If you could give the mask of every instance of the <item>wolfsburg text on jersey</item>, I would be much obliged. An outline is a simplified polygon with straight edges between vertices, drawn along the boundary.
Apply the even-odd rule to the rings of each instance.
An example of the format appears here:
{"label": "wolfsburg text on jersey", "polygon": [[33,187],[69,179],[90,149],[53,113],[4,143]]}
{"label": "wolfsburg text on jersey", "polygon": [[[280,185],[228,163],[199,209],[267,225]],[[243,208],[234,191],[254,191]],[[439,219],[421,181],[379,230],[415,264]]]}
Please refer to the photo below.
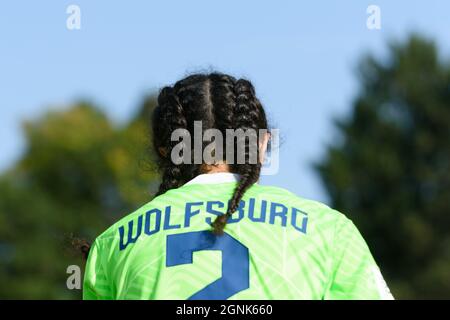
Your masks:
{"label": "wolfsburg text on jersey", "polygon": [[[226,211],[225,203],[221,201],[200,201],[198,202],[187,202],[184,207],[184,223],[176,224],[171,224],[171,217],[174,213],[170,205],[163,208],[153,208],[138,216],[124,225],[118,226],[118,232],[120,237],[119,248],[121,250],[125,249],[128,245],[135,243],[140,236],[150,236],[163,230],[187,228],[191,225],[192,219],[202,219],[206,225],[210,225],[214,216],[221,215]],[[294,207],[289,207],[281,203],[273,202],[269,202],[265,200],[261,200],[259,206],[260,210],[256,213],[255,206],[256,198],[251,198],[246,201],[242,200],[238,209],[228,220],[228,224],[239,223],[243,218],[256,223],[265,223],[293,228],[300,233],[306,234],[307,230],[308,216],[306,212]],[[205,211],[206,215],[201,214]]]}

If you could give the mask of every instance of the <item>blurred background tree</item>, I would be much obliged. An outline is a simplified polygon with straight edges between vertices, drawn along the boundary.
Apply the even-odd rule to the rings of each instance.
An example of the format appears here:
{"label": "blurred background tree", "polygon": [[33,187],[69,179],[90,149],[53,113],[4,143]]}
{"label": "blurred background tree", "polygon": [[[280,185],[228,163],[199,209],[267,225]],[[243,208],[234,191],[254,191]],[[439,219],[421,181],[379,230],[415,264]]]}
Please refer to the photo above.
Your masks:
{"label": "blurred background tree", "polygon": [[353,103],[350,115],[335,121],[340,140],[327,147],[326,157],[315,166],[331,198],[331,205],[353,219],[366,239],[396,298],[450,298],[450,65],[441,59],[434,42],[413,34],[406,42],[390,44],[387,59],[378,59],[370,55],[363,59],[359,68],[360,91]]}
{"label": "blurred background tree", "polygon": [[24,124],[27,146],[25,153],[15,166],[0,177],[0,284],[0,298],[39,298],[60,299],[81,297],[81,291],[66,289],[66,267],[73,264],[82,266],[81,255],[70,250],[70,236],[92,240],[116,220],[150,200],[159,180],[151,165],[150,140],[148,123],[151,110],[156,104],[155,98],[151,96],[146,99],[138,114],[122,127],[115,127],[101,110],[86,102],[77,103],[66,110],[49,112],[39,119]]}

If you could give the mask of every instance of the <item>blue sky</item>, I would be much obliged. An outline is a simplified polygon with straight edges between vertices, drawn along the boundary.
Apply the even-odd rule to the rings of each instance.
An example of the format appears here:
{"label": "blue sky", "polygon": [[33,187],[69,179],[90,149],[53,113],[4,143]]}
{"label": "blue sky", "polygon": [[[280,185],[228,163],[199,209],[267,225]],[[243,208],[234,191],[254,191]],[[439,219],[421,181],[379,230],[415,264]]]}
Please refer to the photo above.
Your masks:
{"label": "blue sky", "polygon": [[[309,1],[182,1],[19,1],[15,0],[0,5],[0,170],[4,170],[18,158],[25,147],[20,124],[23,119],[33,119],[49,108],[66,108],[72,102],[80,98],[87,98],[99,104],[118,123],[125,121],[135,112],[145,94],[161,86],[175,81],[187,73],[210,68],[252,80],[274,126],[280,129],[284,141],[280,154],[280,169],[278,175],[263,177],[262,183],[285,187],[301,196],[327,202],[327,197],[318,177],[311,169],[311,163],[322,156],[327,143],[333,143],[335,136],[331,123],[331,118],[347,114],[358,87],[355,76],[355,70],[359,57],[365,52],[383,56],[386,42],[391,39],[403,39],[412,31],[420,32],[435,39],[444,54],[449,57],[450,1],[418,1]],[[72,3],[81,8],[81,30],[69,31],[66,27],[66,7]],[[369,30],[366,26],[366,9],[372,3],[381,8],[381,30]]]}

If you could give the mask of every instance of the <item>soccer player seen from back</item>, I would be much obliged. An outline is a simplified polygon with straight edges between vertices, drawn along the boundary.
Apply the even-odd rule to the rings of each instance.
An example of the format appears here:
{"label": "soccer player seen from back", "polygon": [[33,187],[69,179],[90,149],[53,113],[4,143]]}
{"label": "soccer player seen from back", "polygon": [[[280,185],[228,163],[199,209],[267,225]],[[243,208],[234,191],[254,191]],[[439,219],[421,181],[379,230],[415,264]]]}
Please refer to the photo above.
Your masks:
{"label": "soccer player seen from back", "polygon": [[299,197],[282,188],[262,185],[258,182],[271,138],[271,133],[263,106],[255,95],[255,89],[249,81],[218,73],[191,75],[161,90],[152,120],[153,143],[162,180],[155,197],[145,205],[121,219],[96,238],[89,250],[84,279],[83,299],[389,299],[393,298],[367,245],[354,224],[342,214],[321,203]]}

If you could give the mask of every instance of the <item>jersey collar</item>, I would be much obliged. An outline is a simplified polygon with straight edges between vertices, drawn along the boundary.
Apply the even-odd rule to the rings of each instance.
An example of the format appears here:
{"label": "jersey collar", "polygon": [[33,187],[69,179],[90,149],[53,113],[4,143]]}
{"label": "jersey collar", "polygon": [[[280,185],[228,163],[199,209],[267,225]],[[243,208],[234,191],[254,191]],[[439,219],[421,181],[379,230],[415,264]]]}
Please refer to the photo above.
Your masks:
{"label": "jersey collar", "polygon": [[216,173],[202,174],[198,175],[186,183],[185,184],[185,185],[196,184],[214,184],[230,182],[238,182],[239,180],[239,175],[237,174],[226,172],[220,172]]}

